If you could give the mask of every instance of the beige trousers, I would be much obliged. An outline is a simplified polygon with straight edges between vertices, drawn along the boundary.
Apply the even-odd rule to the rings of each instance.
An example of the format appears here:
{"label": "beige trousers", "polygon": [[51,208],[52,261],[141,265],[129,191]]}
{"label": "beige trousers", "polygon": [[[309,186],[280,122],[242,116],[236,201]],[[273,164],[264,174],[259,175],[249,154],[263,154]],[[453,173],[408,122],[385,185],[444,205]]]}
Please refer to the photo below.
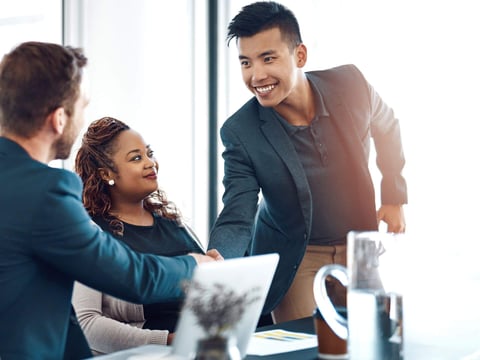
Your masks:
{"label": "beige trousers", "polygon": [[[307,247],[306,252],[293,281],[289,289],[280,303],[272,312],[272,318],[274,323],[278,323],[311,316],[316,307],[315,301],[313,295],[313,281],[316,274],[321,267],[328,264],[335,264],[346,265],[346,245],[330,246],[325,246],[311,245]],[[327,290],[334,304],[346,306],[346,290],[338,281],[331,279],[327,284]]]}

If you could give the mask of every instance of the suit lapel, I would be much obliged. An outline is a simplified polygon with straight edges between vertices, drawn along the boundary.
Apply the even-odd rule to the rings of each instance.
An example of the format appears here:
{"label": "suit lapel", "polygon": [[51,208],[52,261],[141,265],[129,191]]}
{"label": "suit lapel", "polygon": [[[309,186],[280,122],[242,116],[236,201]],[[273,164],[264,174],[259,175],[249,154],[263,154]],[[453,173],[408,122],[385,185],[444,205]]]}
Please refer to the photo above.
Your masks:
{"label": "suit lapel", "polygon": [[293,144],[290,140],[285,130],[276,118],[272,109],[259,106],[259,110],[260,118],[263,122],[261,129],[266,138],[283,161],[291,174],[296,186],[300,204],[306,224],[306,228],[308,233],[310,232],[312,217],[312,200],[307,178],[302,165]]}
{"label": "suit lapel", "polygon": [[359,133],[355,131],[356,127],[351,115],[339,94],[331,90],[331,85],[330,87],[323,84],[321,79],[314,77],[307,73],[307,77],[317,92],[321,94],[323,100],[326,107],[335,126],[338,130],[337,132],[345,148],[348,152],[351,159],[354,159],[353,164],[362,164],[363,166],[368,168],[368,161],[365,163],[365,156],[357,150],[363,149],[362,140]]}

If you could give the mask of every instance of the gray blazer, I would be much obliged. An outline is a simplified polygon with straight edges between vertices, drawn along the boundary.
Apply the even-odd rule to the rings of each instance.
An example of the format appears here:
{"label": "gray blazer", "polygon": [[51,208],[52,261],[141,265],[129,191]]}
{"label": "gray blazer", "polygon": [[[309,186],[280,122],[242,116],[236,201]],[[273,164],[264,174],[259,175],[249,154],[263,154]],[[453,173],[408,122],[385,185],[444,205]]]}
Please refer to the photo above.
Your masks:
{"label": "gray blazer", "polygon": [[[253,97],[225,122],[220,132],[225,149],[223,153],[224,163],[224,207],[216,221],[210,237],[209,248],[217,248],[227,258],[275,252],[280,254],[280,261],[264,309],[265,314],[274,309],[288,289],[302,260],[310,235],[312,220],[312,199],[308,182],[302,165],[289,137],[276,117],[273,109],[262,107]],[[407,202],[406,183],[401,174],[404,164],[404,158],[398,121],[391,110],[368,83],[358,69],[351,64],[327,70],[312,72],[305,74],[315,89],[320,93],[339,134],[338,141],[342,143],[350,161],[352,185],[358,188],[360,201],[364,204],[364,211],[358,214],[357,224],[352,224],[352,230],[369,230],[377,228],[374,189],[368,167],[371,137],[373,138],[377,153],[377,163],[382,175],[381,194],[382,204],[403,204]]]}

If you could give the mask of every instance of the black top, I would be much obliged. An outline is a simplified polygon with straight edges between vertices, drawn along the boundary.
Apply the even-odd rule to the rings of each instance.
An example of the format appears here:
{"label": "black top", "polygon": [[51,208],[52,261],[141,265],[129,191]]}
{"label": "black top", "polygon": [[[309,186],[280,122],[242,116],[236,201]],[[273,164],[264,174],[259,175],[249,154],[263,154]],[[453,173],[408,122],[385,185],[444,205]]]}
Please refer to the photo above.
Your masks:
{"label": "black top", "polygon": [[[124,232],[123,236],[113,235],[119,240],[127,244],[134,250],[138,252],[166,256],[173,256],[184,255],[193,252],[200,253],[204,253],[204,251],[193,233],[186,227],[179,225],[176,221],[164,218],[158,215],[154,214],[154,224],[151,226],[141,226],[129,224],[124,222]],[[152,304],[144,305],[144,314],[146,321],[143,328],[174,331],[177,323],[181,305],[179,302],[164,302]],[[107,221],[100,217],[96,217],[93,219],[104,231],[111,232]]]}
{"label": "black top", "polygon": [[[183,226],[178,225],[176,221],[164,218],[158,215],[154,214],[154,224],[151,226],[141,226],[129,224],[124,222],[124,236],[113,235],[118,239],[130,246],[134,250],[138,252],[167,256],[173,256],[184,255],[191,252],[196,252],[203,253],[201,246],[193,233]],[[108,223],[102,218],[96,217],[93,219],[104,231],[111,232]]]}

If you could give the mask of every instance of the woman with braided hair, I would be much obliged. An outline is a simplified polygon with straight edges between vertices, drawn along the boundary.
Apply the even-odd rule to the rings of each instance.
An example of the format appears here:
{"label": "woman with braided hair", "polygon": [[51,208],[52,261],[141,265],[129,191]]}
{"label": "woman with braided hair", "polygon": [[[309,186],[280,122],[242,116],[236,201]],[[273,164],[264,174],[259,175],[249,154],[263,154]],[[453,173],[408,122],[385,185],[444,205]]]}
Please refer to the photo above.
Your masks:
{"label": "woman with braided hair", "polygon": [[[83,202],[93,221],[105,231],[111,233],[119,240],[127,244],[135,251],[166,256],[174,256],[193,252],[204,253],[202,245],[183,221],[180,212],[173,203],[167,200],[165,192],[159,189],[157,182],[158,163],[153,155],[153,150],[145,142],[140,134],[121,121],[110,117],[105,117],[91,123],[83,137],[81,146],[76,156],[75,169],[84,183]],[[145,344],[170,344],[178,317],[180,306],[178,302],[143,305],[129,303],[109,296],[77,283],[74,290],[73,301],[79,320],[92,350],[96,354],[107,353]]]}

